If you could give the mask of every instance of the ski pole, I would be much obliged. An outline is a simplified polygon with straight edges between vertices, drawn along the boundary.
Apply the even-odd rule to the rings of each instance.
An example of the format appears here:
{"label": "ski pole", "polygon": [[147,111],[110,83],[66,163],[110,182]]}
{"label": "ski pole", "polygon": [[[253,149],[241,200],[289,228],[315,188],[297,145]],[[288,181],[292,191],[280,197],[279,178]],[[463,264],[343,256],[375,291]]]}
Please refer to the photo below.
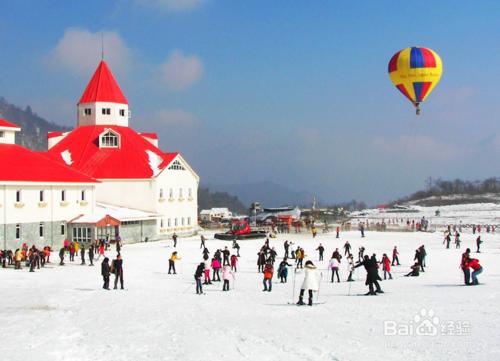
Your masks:
{"label": "ski pole", "polygon": [[318,286],[317,299],[317,303],[319,303],[319,297],[321,284],[323,276],[323,272],[321,272],[320,275],[320,281]]}
{"label": "ski pole", "polygon": [[294,303],[295,295],[295,287],[296,275],[297,269],[296,267],[294,271],[293,281],[292,298],[292,302],[290,303]]}

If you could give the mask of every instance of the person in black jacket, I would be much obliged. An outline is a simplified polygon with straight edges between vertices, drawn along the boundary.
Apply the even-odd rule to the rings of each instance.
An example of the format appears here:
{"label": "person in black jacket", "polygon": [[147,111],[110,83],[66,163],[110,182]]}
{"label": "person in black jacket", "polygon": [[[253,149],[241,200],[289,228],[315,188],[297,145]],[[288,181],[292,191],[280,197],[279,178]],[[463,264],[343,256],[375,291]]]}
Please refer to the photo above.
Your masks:
{"label": "person in black jacket", "polygon": [[423,264],[423,256],[420,248],[418,248],[415,252],[414,261],[416,261],[420,266],[420,270],[423,272],[425,272]]}
{"label": "person in black jacket", "polygon": [[265,263],[266,262],[266,258],[264,252],[261,250],[258,254],[258,258],[257,262],[258,268],[258,273],[263,272]]}
{"label": "person in black jacket", "polygon": [[316,249],[319,253],[319,261],[322,261],[323,259],[324,248],[321,243],[320,243],[317,249]]}
{"label": "person in black jacket", "polygon": [[59,252],[60,264],[61,266],[64,265],[64,261],[65,249],[66,248],[62,247]]}
{"label": "person in black jacket", "polygon": [[104,280],[103,289],[109,290],[110,272],[109,258],[107,257],[105,257],[101,264],[101,274]]}
{"label": "person in black jacket", "polygon": [[196,294],[201,294],[203,293],[202,289],[202,285],[201,278],[204,273],[205,268],[205,264],[206,263],[202,262],[197,266],[194,276],[196,283]]}
{"label": "person in black jacket", "polygon": [[114,272],[115,276],[114,285],[114,289],[117,289],[118,280],[120,281],[121,289],[124,289],[123,272],[123,262],[122,258],[120,254],[118,254],[116,259],[112,261],[112,269]]}
{"label": "person in black jacket", "polygon": [[81,257],[81,265],[85,265],[85,246],[82,244],[80,251]]}
{"label": "person in black jacket", "polygon": [[223,266],[228,265],[230,265],[229,260],[230,252],[226,246],[224,250],[222,251],[223,259]]}
{"label": "person in black jacket", "polygon": [[89,262],[90,262],[89,266],[93,266],[94,252],[94,245],[91,245],[89,248],[88,252]]}
{"label": "person in black jacket", "polygon": [[[377,295],[377,293],[383,293],[378,282],[378,266],[376,262],[367,255],[365,255],[363,261],[357,264],[355,268],[362,266],[364,266],[367,273],[365,284],[369,286],[369,292],[365,295]],[[376,288],[376,291],[374,291],[374,284]]]}

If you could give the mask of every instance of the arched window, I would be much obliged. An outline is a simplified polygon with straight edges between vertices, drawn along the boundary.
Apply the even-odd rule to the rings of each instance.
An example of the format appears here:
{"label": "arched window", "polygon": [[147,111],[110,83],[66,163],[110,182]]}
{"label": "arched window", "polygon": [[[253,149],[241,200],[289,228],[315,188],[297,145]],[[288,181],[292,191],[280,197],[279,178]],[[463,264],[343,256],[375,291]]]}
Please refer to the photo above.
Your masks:
{"label": "arched window", "polygon": [[119,136],[111,130],[108,130],[101,134],[100,139],[100,147],[107,148],[112,148],[119,147]]}

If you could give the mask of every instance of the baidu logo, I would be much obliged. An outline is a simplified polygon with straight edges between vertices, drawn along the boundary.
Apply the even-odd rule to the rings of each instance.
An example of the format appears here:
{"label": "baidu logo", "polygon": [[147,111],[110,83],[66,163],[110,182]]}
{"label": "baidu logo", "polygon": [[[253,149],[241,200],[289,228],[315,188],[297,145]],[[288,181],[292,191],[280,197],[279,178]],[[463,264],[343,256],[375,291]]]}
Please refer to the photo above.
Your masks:
{"label": "baidu logo", "polygon": [[388,320],[384,321],[384,335],[389,336],[420,336],[424,337],[442,335],[446,336],[453,335],[468,335],[470,331],[470,323],[466,321],[442,321],[436,316],[434,311],[423,308],[414,316],[412,320],[406,323],[399,323],[393,320]]}

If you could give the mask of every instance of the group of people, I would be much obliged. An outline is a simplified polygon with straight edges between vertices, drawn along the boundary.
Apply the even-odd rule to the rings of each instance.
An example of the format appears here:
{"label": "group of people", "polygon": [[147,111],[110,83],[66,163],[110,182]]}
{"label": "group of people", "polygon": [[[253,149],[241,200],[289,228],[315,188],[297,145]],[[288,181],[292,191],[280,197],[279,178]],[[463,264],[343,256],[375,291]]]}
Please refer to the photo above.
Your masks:
{"label": "group of people", "polygon": [[[470,254],[471,252],[470,248],[467,248],[465,252],[462,254],[460,266],[464,274],[464,283],[466,286],[477,285],[479,284],[477,277],[479,274],[483,272],[483,268],[480,264],[478,259],[472,258]],[[472,274],[470,273],[472,269]]]}
{"label": "group of people", "polygon": [[46,263],[50,263],[50,258],[51,250],[50,246],[46,246],[41,249],[39,249],[34,245],[29,249],[27,243],[23,243],[22,247],[12,252],[12,250],[0,250],[0,261],[2,268],[6,268],[13,265],[15,269],[21,269],[23,262],[27,268],[29,267],[30,272],[35,272],[35,269],[39,269],[44,267]]}

